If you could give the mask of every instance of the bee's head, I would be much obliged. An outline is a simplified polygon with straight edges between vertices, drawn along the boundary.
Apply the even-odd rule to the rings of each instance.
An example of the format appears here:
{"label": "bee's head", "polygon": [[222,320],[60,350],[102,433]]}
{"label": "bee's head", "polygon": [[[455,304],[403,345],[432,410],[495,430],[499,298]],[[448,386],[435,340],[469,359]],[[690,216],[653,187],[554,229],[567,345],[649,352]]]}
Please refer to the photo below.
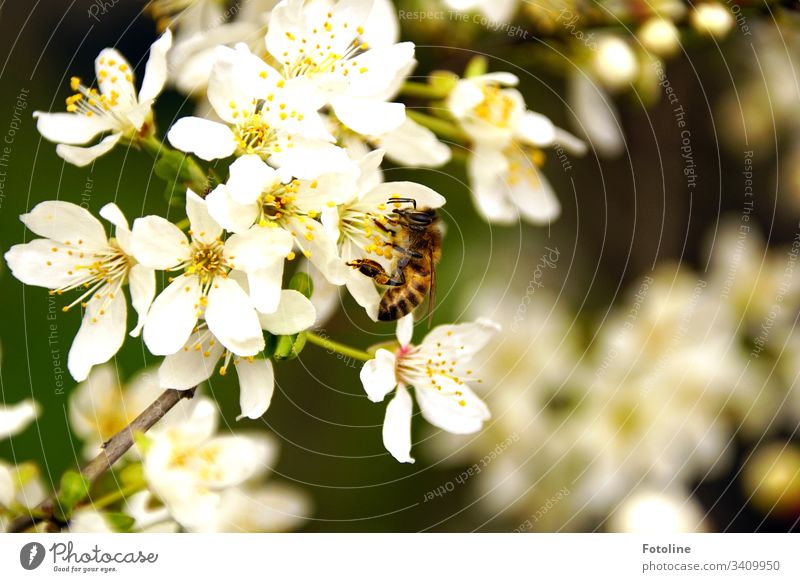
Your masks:
{"label": "bee's head", "polygon": [[438,218],[436,211],[433,209],[397,209],[394,212],[403,223],[408,227],[415,230],[424,230],[433,224]]}

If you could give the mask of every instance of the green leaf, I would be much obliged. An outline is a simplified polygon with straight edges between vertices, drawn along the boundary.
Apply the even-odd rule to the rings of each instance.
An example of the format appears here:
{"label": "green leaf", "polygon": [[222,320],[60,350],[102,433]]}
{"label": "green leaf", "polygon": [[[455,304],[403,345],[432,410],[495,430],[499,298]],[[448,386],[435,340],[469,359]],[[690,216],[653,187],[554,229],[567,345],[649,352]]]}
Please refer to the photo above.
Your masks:
{"label": "green leaf", "polygon": [[313,281],[307,273],[303,272],[297,272],[292,277],[289,283],[289,288],[297,291],[301,293],[306,297],[311,298],[313,291]]}
{"label": "green leaf", "polygon": [[104,518],[115,531],[124,533],[132,530],[135,524],[135,519],[128,515],[122,513],[112,512],[107,512],[102,514]]}
{"label": "green leaf", "polygon": [[488,67],[488,62],[486,58],[482,56],[475,56],[470,60],[465,69],[464,78],[470,78],[486,74]]}
{"label": "green leaf", "polygon": [[306,333],[299,333],[301,334],[279,336],[277,342],[272,358],[278,361],[293,359],[299,355],[306,344]]}
{"label": "green leaf", "polygon": [[125,467],[118,473],[121,484],[124,486],[139,484],[144,482],[143,468],[141,463],[134,463]]}
{"label": "green leaf", "polygon": [[458,76],[450,71],[438,70],[431,73],[428,79],[428,83],[442,99],[448,96],[459,80]]}
{"label": "green leaf", "polygon": [[57,496],[58,503],[63,517],[68,517],[75,505],[84,499],[88,494],[90,485],[90,481],[82,474],[73,470],[69,470],[64,473],[61,478],[59,490]]}

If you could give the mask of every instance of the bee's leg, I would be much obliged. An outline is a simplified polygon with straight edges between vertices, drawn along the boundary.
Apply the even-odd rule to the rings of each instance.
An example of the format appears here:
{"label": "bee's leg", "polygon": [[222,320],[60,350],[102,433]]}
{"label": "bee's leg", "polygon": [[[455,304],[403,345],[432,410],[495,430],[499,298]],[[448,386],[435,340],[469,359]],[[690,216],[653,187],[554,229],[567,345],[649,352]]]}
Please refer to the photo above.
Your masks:
{"label": "bee's leg", "polygon": [[416,251],[408,250],[396,244],[390,245],[396,250],[405,255],[415,259],[419,259],[424,258],[422,254]]}
{"label": "bee's leg", "polygon": [[[396,232],[380,222],[376,220],[373,222],[377,228],[378,228],[386,233],[394,235]],[[396,226],[397,222],[398,221],[392,220],[390,218],[389,223]]]}
{"label": "bee's leg", "polygon": [[360,273],[373,279],[380,285],[393,286],[401,286],[405,284],[405,276],[401,270],[391,275],[385,271],[381,265],[375,261],[370,259],[356,259],[347,263],[347,265],[358,270]]}

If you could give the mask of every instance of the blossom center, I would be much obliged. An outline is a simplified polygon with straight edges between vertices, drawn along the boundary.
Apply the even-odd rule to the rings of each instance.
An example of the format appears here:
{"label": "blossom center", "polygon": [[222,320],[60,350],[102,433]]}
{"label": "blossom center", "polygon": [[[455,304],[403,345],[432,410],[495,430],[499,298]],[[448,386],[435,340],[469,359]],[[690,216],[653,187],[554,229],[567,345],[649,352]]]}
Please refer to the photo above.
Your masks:
{"label": "blossom center", "polygon": [[[50,291],[50,295],[60,295],[67,291],[82,287],[85,291],[70,304],[61,309],[65,312],[80,303],[83,308],[87,307],[88,301],[92,299],[105,302],[98,312],[102,316],[108,302],[113,299],[125,281],[128,273],[135,261],[122,250],[115,239],[111,237],[106,248],[90,251],[84,249],[85,242],[80,238],[75,245],[69,241],[64,242],[66,249],[53,246],[51,250],[53,254],[66,253],[66,268],[57,262],[46,261],[46,268],[59,267],[67,269],[67,274],[71,279],[71,283]],[[88,262],[81,262],[84,258]]]}
{"label": "blossom center", "polygon": [[277,134],[276,130],[266,121],[260,113],[255,113],[247,116],[244,122],[238,125],[235,129],[235,138],[241,150],[246,153],[251,154],[265,154],[279,152],[280,148],[276,142]]}
{"label": "blossom center", "polygon": [[504,128],[509,127],[512,115],[515,109],[516,102],[499,85],[493,84],[486,84],[481,87],[484,97],[483,101],[474,108],[474,113],[481,119],[497,127]]}
{"label": "blossom center", "polygon": [[389,216],[385,212],[387,203],[382,203],[376,206],[377,211],[351,206],[342,211],[340,222],[341,231],[344,236],[352,241],[367,254],[373,254],[387,258],[391,258],[393,253],[392,238],[394,233],[390,226]]}
{"label": "blossom center", "polygon": [[186,268],[186,273],[196,276],[200,281],[202,286],[207,286],[216,276],[227,276],[228,266],[224,256],[224,245],[220,238],[211,243],[206,243],[195,240],[192,245],[191,255],[188,266]]}
{"label": "blossom center", "polygon": [[[342,75],[347,77],[351,71],[363,74],[367,72],[367,67],[359,67],[356,57],[368,49],[367,43],[361,41],[357,35],[341,54],[333,50],[334,39],[348,34],[352,34],[353,30],[350,23],[346,21],[336,25],[332,23],[332,13],[328,12],[326,20],[319,26],[315,27],[306,35],[297,36],[289,31],[284,32],[290,44],[295,46],[295,56],[293,61],[289,56],[289,50],[283,54],[284,59],[282,63],[287,77],[310,77],[317,75],[334,72],[338,66]],[[356,26],[355,31],[358,36],[365,34],[362,26]]]}

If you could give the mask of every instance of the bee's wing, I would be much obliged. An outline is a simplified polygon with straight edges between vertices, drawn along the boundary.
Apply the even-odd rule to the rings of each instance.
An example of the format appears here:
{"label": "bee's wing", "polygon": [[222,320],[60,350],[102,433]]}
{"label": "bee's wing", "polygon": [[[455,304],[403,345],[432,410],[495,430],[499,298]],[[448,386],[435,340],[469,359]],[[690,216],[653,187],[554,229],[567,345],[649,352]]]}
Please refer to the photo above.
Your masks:
{"label": "bee's wing", "polygon": [[427,255],[431,276],[430,286],[428,300],[428,310],[427,317],[429,329],[431,326],[436,295],[436,274],[433,256],[433,247],[429,245]]}

